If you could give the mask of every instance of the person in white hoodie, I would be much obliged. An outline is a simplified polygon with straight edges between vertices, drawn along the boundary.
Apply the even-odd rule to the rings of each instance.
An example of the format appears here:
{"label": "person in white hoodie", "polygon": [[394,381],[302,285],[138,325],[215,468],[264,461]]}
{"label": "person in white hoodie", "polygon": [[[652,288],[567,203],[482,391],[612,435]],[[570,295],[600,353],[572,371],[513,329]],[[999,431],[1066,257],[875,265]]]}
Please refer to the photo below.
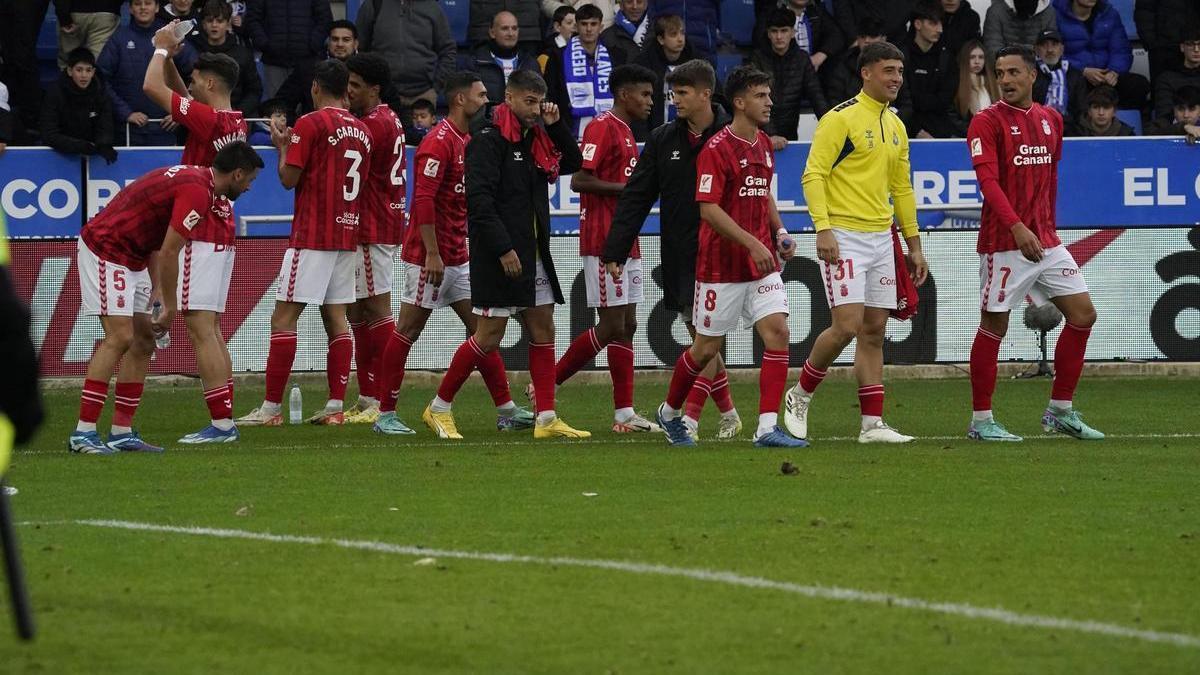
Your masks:
{"label": "person in white hoodie", "polygon": [[983,39],[989,60],[993,58],[997,51],[1007,45],[1020,44],[1033,46],[1041,32],[1057,30],[1056,14],[1049,0],[992,0],[992,4],[987,11],[983,28]]}

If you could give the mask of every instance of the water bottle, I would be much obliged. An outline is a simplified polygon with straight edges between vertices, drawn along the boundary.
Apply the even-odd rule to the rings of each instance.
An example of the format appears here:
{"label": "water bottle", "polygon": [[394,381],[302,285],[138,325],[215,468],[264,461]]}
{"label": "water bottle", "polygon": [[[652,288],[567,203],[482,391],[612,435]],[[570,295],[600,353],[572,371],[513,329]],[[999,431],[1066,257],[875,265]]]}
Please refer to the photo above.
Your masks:
{"label": "water bottle", "polygon": [[[162,335],[155,338],[156,345],[158,349],[167,349],[170,345],[170,338],[169,331],[165,331]],[[160,301],[155,301],[152,308],[152,320],[157,321],[158,318],[162,310],[162,305]]]}
{"label": "water bottle", "polygon": [[194,29],[196,25],[196,21],[192,19],[179,21],[174,30],[174,35],[178,40],[183,41]]}
{"label": "water bottle", "polygon": [[289,401],[289,424],[300,424],[303,416],[302,409],[302,394],[299,386],[293,386],[290,392]]}

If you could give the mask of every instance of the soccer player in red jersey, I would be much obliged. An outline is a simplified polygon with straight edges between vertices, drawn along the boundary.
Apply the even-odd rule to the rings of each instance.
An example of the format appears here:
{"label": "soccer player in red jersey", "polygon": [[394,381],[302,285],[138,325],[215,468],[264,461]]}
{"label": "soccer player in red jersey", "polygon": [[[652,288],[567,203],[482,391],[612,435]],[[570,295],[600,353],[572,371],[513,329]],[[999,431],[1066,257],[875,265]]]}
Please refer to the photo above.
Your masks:
{"label": "soccer player in red jersey", "polygon": [[656,414],[672,445],[696,445],[681,417],[683,404],[701,370],[720,352],[726,335],[736,329],[740,318],[756,329],[764,345],[760,378],[760,415],[754,442],[759,447],[806,447],[805,441],[791,437],[776,424],[786,382],[789,360],[788,303],[777,257],[785,262],[794,255],[794,243],[784,228],[771,193],[774,161],[770,138],[760,129],[771,119],[770,76],[750,66],[735,68],[726,81],[726,96],[735,113],[731,124],[711,138],[697,157],[696,201],[700,202],[702,219],[697,257],[694,312],[695,342],[677,360],[666,400]]}
{"label": "soccer player in red jersey", "polygon": [[[447,77],[443,85],[449,108],[448,115],[425,136],[416,152],[411,226],[406,234],[401,254],[405,263],[399,318],[384,348],[377,390],[381,400],[379,417],[374,426],[376,432],[387,434],[410,434],[414,433],[394,412],[410,351],[435,308],[451,307],[470,333],[474,333],[477,319],[471,310],[470,268],[467,247],[467,210],[465,180],[465,151],[470,121],[488,102],[487,91],[477,72],[460,72]],[[533,414],[513,403],[503,360],[496,349],[477,365],[496,406],[498,430],[528,429],[534,422]]]}
{"label": "soccer player in red jersey", "polygon": [[973,117],[968,133],[968,145],[984,201],[977,249],[980,256],[981,320],[970,354],[973,414],[968,437],[988,441],[1021,441],[993,419],[992,398],[996,382],[998,352],[1007,330],[1010,312],[1023,304],[1027,295],[1037,306],[1053,301],[1067,321],[1055,347],[1055,372],[1049,404],[1042,417],[1043,428],[1084,440],[1101,440],[1105,435],[1087,425],[1073,407],[1073,395],[1082,371],[1089,334],[1097,314],[1077,264],[1056,233],[1057,164],[1062,152],[1063,121],[1057,110],[1032,102],[1032,90],[1037,74],[1035,55],[1027,46],[1013,46],[998,51],[994,66],[1002,100]]}
{"label": "soccer player in red jersey", "polygon": [[405,136],[401,122],[389,106],[380,101],[380,92],[391,81],[388,62],[376,53],[352,54],[345,62],[349,71],[348,95],[350,110],[361,119],[370,132],[374,147],[362,191],[356,274],[356,302],[348,307],[349,322],[354,338],[359,400],[345,415],[346,423],[373,423],[379,415],[378,385],[382,353],[393,327],[391,300],[396,251],[404,236],[406,221],[406,173]]}
{"label": "soccer player in red jersey", "polygon": [[572,189],[580,194],[580,245],[588,306],[597,309],[598,325],[577,336],[557,363],[556,384],[561,385],[602,350],[607,348],[608,366],[613,385],[614,415],[613,431],[619,433],[662,431],[659,427],[633,410],[634,353],[632,340],[637,324],[637,304],[643,300],[641,255],[636,239],[623,264],[624,274],[611,279],[601,258],[618,198],[638,161],[638,149],[629,123],[634,120],[642,122],[648,118],[653,105],[653,89],[658,79],[651,70],[635,65],[624,65],[613,70],[609,83],[615,99],[613,108],[597,117],[585,129],[581,145],[583,168],[572,176]]}
{"label": "soccer player in red jersey", "polygon": [[278,174],[283,187],[296,190],[290,246],[283,257],[271,327],[271,338],[266,370],[266,390],[263,404],[238,420],[240,424],[276,426],[282,424],[281,403],[297,350],[296,324],[306,304],[318,304],[329,341],[326,364],[329,398],[324,408],[306,420],[314,424],[343,424],[342,404],[348,381],[353,348],[345,307],[355,301],[355,277],[362,192],[371,160],[372,144],[368,127],[343,108],[349,76],[345,63],[331,59],[316,64],[311,92],[318,109],[301,117],[293,128],[272,125],[272,142],[279,150]]}
{"label": "soccer player in red jersey", "polygon": [[[233,200],[248,190],[264,162],[244,141],[227,144],[213,160],[213,167],[181,166],[157,168],[134,181],[83,227],[79,238],[77,262],[81,294],[81,313],[99,316],[105,336],[89,361],[77,425],[67,444],[72,453],[105,454],[120,451],[162,451],[142,440],[131,424],[139,403],[156,336],[168,330],[177,311],[178,254],[193,237],[206,236],[218,223],[206,217],[217,195]],[[197,367],[206,391],[218,390],[224,385],[225,367],[223,356],[211,341],[204,347],[196,343]],[[115,406],[108,443],[101,440],[95,426],[107,398],[109,380],[118,364]],[[231,418],[227,397],[207,399],[213,420]],[[163,309],[156,319],[150,320],[152,295],[162,295]],[[237,429],[231,427],[226,434],[237,440]]]}
{"label": "soccer player in red jersey", "polygon": [[[231,94],[238,81],[239,69],[235,61],[224,54],[202,54],[193,68],[191,86],[185,87],[170,57],[179,50],[180,41],[173,31],[177,20],[155,32],[153,42],[157,48],[144,77],[143,91],[159,106],[170,111],[172,119],[188,131],[182,158],[184,165],[210,166],[219,149],[232,141],[246,141],[248,130],[241,112],[232,109]],[[234,264],[236,229],[231,202],[219,197],[206,217],[216,221],[210,229],[216,236],[213,241],[191,238],[180,253],[180,268],[183,276],[179,285],[179,305],[193,343],[204,345],[213,340],[224,356],[227,370],[224,388],[204,392],[206,400],[233,399],[232,361],[220,327],[220,315],[224,311]],[[228,442],[234,424],[231,418],[212,420],[212,427],[179,439],[184,443]]]}

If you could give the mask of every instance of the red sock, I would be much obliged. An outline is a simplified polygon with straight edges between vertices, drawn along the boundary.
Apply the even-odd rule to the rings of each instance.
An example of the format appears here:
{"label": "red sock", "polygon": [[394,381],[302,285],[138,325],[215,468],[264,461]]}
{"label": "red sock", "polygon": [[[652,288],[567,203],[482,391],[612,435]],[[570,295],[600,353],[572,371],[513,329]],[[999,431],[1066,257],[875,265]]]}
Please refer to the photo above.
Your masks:
{"label": "red sock", "polygon": [[860,403],[861,415],[866,416],[882,417],[884,397],[884,388],[883,384],[862,386],[858,390],[858,395]]}
{"label": "red sock", "polygon": [[231,419],[232,415],[232,411],[231,402],[228,396],[228,388],[226,384],[203,392],[207,407],[210,413],[210,418],[215,421],[218,420]]}
{"label": "red sock", "polygon": [[593,359],[606,346],[597,339],[595,328],[592,328],[576,336],[556,366],[556,384],[561,384],[566,381]]}
{"label": "red sock", "polygon": [[1052,387],[1051,399],[1059,401],[1071,401],[1083,368],[1087,342],[1090,335],[1090,328],[1082,328],[1066,323],[1057,341],[1055,351],[1055,374]]}
{"label": "red sock", "polygon": [[702,369],[696,363],[690,353],[690,349],[684,351],[676,362],[670,383],[666,403],[670,408],[678,410],[682,407],[688,394],[691,390]]}
{"label": "red sock", "polygon": [[297,334],[293,331],[272,332],[270,339],[270,344],[266,367],[266,385],[265,402],[279,405],[282,401],[284,389],[290,376],[297,348]]}
{"label": "red sock", "polygon": [[827,374],[827,370],[820,370],[813,366],[809,360],[806,360],[803,366],[799,383],[803,391],[810,394],[814,393]]}
{"label": "red sock", "polygon": [[499,407],[512,401],[505,365],[499,350],[494,350],[478,361],[478,368],[495,405]]}
{"label": "red sock", "polygon": [[727,375],[727,371],[723,369],[712,379],[711,396],[718,409],[722,414],[730,412],[734,409],[734,404],[731,397]]}
{"label": "red sock", "polygon": [[383,360],[383,352],[394,328],[394,320],[389,316],[367,325],[368,339],[371,349],[371,356],[369,364],[370,381],[371,387],[370,394],[364,394],[361,388],[361,374],[360,377],[360,395],[368,395],[372,398],[380,398],[383,393],[381,386],[382,378],[381,371]]}
{"label": "red sock", "polygon": [[342,333],[330,340],[327,353],[327,380],[330,400],[344,400],[348,382],[351,365],[353,349],[352,339],[350,333]]}
{"label": "red sock", "polygon": [[112,423],[114,426],[127,427],[132,426],[132,419],[139,405],[145,384],[138,382],[117,382],[115,390],[115,405]]}
{"label": "red sock", "polygon": [[447,402],[452,402],[457,392],[476,367],[478,361],[487,356],[471,336],[456,350],[439,386],[437,396]]}
{"label": "red sock", "polygon": [[701,417],[702,411],[708,399],[711,395],[712,383],[711,379],[698,376],[689,392],[683,408],[684,416],[698,421]]}
{"label": "red sock", "polygon": [[381,364],[378,371],[377,391],[379,395],[381,412],[394,412],[396,403],[405,373],[406,362],[413,343],[405,336],[393,331],[389,336],[381,356]]}
{"label": "red sock", "polygon": [[87,379],[84,383],[81,394],[79,421],[87,423],[96,424],[106,401],[108,390],[108,382]]}
{"label": "red sock", "polygon": [[553,343],[538,343],[529,342],[529,365],[531,378],[536,392],[535,401],[536,413],[551,412],[555,410],[555,357]]}
{"label": "red sock", "polygon": [[760,402],[759,413],[778,413],[786,385],[789,365],[789,352],[785,350],[777,351],[765,350],[762,357],[759,385],[760,389]]}
{"label": "red sock", "polygon": [[613,401],[615,410],[633,407],[634,381],[634,350],[631,342],[610,342],[607,346],[607,353],[610,375],[613,385]]}
{"label": "red sock", "polygon": [[231,375],[227,380],[226,386],[228,391],[228,398],[230,405],[231,410],[233,406],[234,394],[234,380]]}
{"label": "red sock", "polygon": [[353,337],[353,359],[360,396],[374,397],[374,383],[372,379],[372,372],[370,368],[373,351],[371,341],[372,337],[365,322],[349,323]]}
{"label": "red sock", "polygon": [[980,327],[977,331],[970,352],[970,376],[974,411],[987,411],[992,409],[992,397],[995,389],[998,367],[997,363],[1001,342],[1001,337]]}

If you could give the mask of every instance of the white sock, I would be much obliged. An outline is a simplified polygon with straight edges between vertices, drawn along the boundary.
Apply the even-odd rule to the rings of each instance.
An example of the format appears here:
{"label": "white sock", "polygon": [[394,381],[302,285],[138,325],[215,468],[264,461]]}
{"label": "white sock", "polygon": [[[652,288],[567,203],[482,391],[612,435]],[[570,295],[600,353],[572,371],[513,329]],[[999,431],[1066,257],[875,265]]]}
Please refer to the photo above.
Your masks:
{"label": "white sock", "polygon": [[234,422],[228,418],[217,420],[211,420],[211,425],[222,431],[228,431],[234,428]]}
{"label": "white sock", "polygon": [[765,434],[770,433],[776,427],[778,420],[778,414],[774,412],[769,413],[760,413],[759,417],[758,428],[756,433],[756,437],[760,437]]}
{"label": "white sock", "polygon": [[268,415],[276,415],[281,413],[281,403],[264,401],[260,408],[261,412]]}
{"label": "white sock", "polygon": [[436,395],[430,405],[431,410],[438,413],[449,412],[452,406],[451,402],[445,401]]}
{"label": "white sock", "polygon": [[981,411],[973,411],[972,416],[972,421],[977,422],[982,422],[991,421],[993,418],[993,414],[991,410],[985,410]]}
{"label": "white sock", "polygon": [[873,416],[863,415],[861,425],[862,430],[867,430],[873,427],[883,419],[879,416]]}
{"label": "white sock", "polygon": [[359,395],[358,405],[360,409],[364,409],[374,407],[378,407],[380,404],[379,400],[373,397]]}
{"label": "white sock", "polygon": [[85,433],[88,432],[93,432],[97,430],[97,425],[93,422],[88,422],[78,421],[77,424],[76,431]]}
{"label": "white sock", "polygon": [[130,427],[113,425],[110,429],[110,436],[113,435],[129,434],[132,431]]}
{"label": "white sock", "polygon": [[330,412],[341,411],[343,408],[343,401],[338,399],[329,399],[326,404],[324,409],[326,412]]}
{"label": "white sock", "polygon": [[496,407],[497,413],[504,415],[510,415],[516,412],[517,408],[516,404],[510,399],[509,401]]}
{"label": "white sock", "polygon": [[1060,411],[1068,411],[1072,409],[1072,401],[1068,400],[1067,401],[1050,399],[1049,403],[1049,407]]}
{"label": "white sock", "polygon": [[618,423],[626,423],[636,415],[632,407],[626,407],[624,408],[616,409],[614,415],[614,420]]}
{"label": "white sock", "polygon": [[660,408],[663,418],[667,420],[671,420],[680,417],[680,411],[671,407],[670,405],[664,402]]}
{"label": "white sock", "polygon": [[547,411],[542,411],[537,413],[536,422],[539,425],[544,426],[552,422],[556,419],[556,413],[552,409]]}

